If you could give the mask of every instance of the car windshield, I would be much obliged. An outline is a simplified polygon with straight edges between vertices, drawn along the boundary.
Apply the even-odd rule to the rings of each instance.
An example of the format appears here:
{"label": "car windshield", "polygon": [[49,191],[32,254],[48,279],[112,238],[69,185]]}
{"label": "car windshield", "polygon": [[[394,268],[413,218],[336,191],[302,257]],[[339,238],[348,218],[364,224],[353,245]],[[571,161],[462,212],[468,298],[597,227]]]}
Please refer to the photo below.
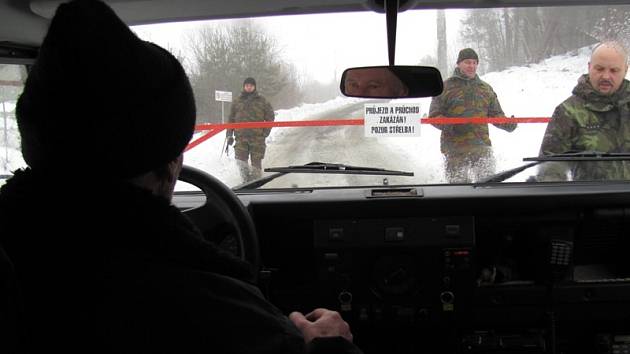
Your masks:
{"label": "car windshield", "polygon": [[0,144],[0,184],[3,184],[4,180],[12,175],[10,173],[16,169],[26,166],[20,152],[20,141],[18,129],[15,117],[15,107],[18,96],[22,92],[24,83],[27,76],[25,67],[21,65],[11,64],[0,64],[0,117],[1,121]]}
{"label": "car windshield", "polygon": [[[184,64],[195,93],[198,114],[196,132],[185,153],[184,163],[212,174],[231,187],[266,189],[478,183],[493,181],[526,183],[552,181],[592,180],[605,181],[630,179],[626,161],[544,161],[500,179],[491,176],[526,164],[523,158],[582,150],[627,153],[630,123],[621,121],[629,115],[623,64],[616,72],[607,66],[589,78],[589,62],[596,44],[605,39],[627,38],[629,6],[613,6],[420,10],[412,9],[399,13],[395,57],[396,65],[418,65],[438,67],[445,82],[445,92],[437,97],[389,99],[372,99],[342,96],[339,83],[345,68],[388,64],[387,37],[385,15],[370,11],[230,19],[144,25],[131,27],[142,38],[167,48]],[[587,144],[558,145],[548,151],[540,148],[552,115],[581,85],[591,89],[591,95],[604,97],[604,102],[586,103],[597,105],[591,118],[576,123],[586,136]],[[19,136],[15,119],[15,104],[26,75],[22,65],[0,65],[0,112],[3,122],[0,174],[7,175],[25,165],[19,152]],[[577,127],[559,124],[552,139],[576,140],[566,134]],[[616,123],[602,128],[599,114]],[[614,139],[601,130],[619,133]],[[266,176],[265,183],[250,183]],[[374,173],[385,170],[404,173]],[[590,144],[594,140],[607,143]]]}

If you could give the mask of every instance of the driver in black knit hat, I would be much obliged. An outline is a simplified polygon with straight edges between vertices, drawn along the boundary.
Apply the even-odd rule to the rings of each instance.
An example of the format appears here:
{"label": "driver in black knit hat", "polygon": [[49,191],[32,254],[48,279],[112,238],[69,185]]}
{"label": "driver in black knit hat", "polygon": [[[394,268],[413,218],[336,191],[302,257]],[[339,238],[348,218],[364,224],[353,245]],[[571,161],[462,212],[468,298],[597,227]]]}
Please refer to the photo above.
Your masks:
{"label": "driver in black knit hat", "polygon": [[195,120],[195,106],[191,86],[180,63],[165,49],[136,37],[105,3],[93,0],[78,0],[58,7],[17,105],[17,118],[22,141],[22,154],[29,168],[17,171],[0,190],[0,265],[11,271],[12,277],[3,283],[15,291],[7,296],[13,316],[0,321],[13,329],[12,338],[2,339],[7,352],[34,352],[251,353],[357,352],[349,327],[336,312],[319,309],[305,316],[296,312],[287,317],[262,297],[257,287],[249,282],[254,271],[248,264],[206,242],[193,224],[170,201],[182,165],[183,151],[192,136]]}

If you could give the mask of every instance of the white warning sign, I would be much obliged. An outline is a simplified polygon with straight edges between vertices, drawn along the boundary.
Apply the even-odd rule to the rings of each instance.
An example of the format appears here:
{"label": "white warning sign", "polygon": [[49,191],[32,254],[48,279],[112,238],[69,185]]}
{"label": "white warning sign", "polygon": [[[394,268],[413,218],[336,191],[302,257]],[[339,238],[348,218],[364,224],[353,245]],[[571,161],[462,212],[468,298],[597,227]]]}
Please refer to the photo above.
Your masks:
{"label": "white warning sign", "polygon": [[228,102],[232,102],[232,92],[230,91],[223,91],[215,90],[215,100],[218,101]]}
{"label": "white warning sign", "polygon": [[366,104],[364,107],[364,124],[366,137],[416,137],[420,136],[420,104],[377,103],[375,104]]}

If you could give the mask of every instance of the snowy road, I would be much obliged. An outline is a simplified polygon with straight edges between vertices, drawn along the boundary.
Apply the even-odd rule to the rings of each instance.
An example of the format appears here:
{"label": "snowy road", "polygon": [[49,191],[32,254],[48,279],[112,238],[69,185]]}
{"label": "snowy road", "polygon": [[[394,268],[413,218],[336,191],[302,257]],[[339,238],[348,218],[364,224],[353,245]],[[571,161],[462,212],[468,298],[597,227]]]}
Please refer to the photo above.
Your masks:
{"label": "snowy road", "polygon": [[[375,167],[413,172],[415,167],[407,157],[403,147],[390,144],[392,139],[398,139],[408,140],[413,138],[369,138],[364,136],[364,126],[333,126],[331,127],[275,128],[284,130],[277,133],[268,142],[267,154],[263,162],[263,167],[277,167],[289,165],[297,165],[315,161],[321,162],[340,163],[370,167]],[[408,184],[417,181],[419,177],[386,176],[338,175],[308,174],[295,175],[283,177],[269,183],[266,187],[286,187],[288,183],[299,186],[305,186],[382,185],[385,177],[391,184]],[[323,119],[354,119],[363,117],[363,108],[367,101],[353,104],[314,116],[304,118],[308,120]]]}

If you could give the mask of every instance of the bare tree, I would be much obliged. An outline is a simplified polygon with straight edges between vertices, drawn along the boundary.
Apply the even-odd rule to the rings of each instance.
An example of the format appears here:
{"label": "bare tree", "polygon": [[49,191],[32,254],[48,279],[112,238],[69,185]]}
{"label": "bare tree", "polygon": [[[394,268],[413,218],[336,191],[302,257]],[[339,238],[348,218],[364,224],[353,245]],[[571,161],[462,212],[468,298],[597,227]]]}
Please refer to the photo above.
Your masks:
{"label": "bare tree", "polygon": [[227,27],[205,27],[198,32],[189,39],[189,46],[192,53],[191,64],[189,69],[193,88],[198,106],[199,115],[203,121],[220,122],[221,103],[214,101],[215,90],[232,92],[234,96],[240,95],[243,81],[246,77],[254,77],[257,82],[257,90],[267,98],[276,109],[289,107],[298,103],[301,97],[298,76],[293,66],[283,61],[274,38],[250,21],[241,21]]}
{"label": "bare tree", "polygon": [[599,37],[608,37],[612,34],[619,34],[628,38],[623,29],[629,27],[623,24],[630,13],[618,6],[608,13],[603,13],[601,6],[564,8],[545,7],[541,8],[487,9],[471,10],[463,21],[462,39],[478,50],[482,59],[480,71],[491,70],[500,70],[508,66],[535,63],[550,56],[564,53],[596,42]]}
{"label": "bare tree", "polygon": [[590,30],[588,34],[595,38],[599,41],[614,40],[621,42],[626,48],[630,48],[630,7],[626,6],[616,6],[618,7],[607,6],[604,11],[605,11],[604,16],[600,17],[596,24]]}

